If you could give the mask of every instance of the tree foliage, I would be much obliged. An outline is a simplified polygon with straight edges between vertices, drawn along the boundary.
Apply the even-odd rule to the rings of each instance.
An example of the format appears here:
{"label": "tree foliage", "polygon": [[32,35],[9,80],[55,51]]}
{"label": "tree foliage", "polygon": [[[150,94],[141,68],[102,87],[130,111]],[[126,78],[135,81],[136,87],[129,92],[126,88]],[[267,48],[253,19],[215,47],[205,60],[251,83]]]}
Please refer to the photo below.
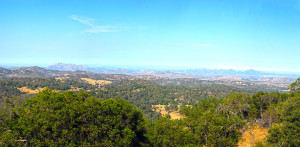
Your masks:
{"label": "tree foliage", "polygon": [[152,146],[176,146],[194,144],[198,141],[196,141],[196,136],[191,132],[189,128],[187,128],[185,122],[181,120],[171,120],[167,117],[163,117],[157,120],[157,122],[150,124],[149,123],[149,128],[147,136],[149,139],[151,147]]}
{"label": "tree foliage", "polygon": [[145,142],[145,120],[142,113],[136,109],[126,101],[120,99],[98,100],[83,92],[79,92],[78,94],[68,91],[69,92],[58,93],[48,89],[41,92],[36,96],[25,101],[21,106],[13,108],[13,112],[11,115],[12,120],[5,120],[5,127],[1,129],[1,142],[6,145],[26,144],[32,146],[76,146],[80,145],[87,146],[91,145],[102,146],[128,146],[137,145],[141,142]]}
{"label": "tree foliage", "polygon": [[296,93],[300,92],[300,78],[297,79],[297,80],[290,85],[290,89],[292,93]]}
{"label": "tree foliage", "polygon": [[236,144],[240,136],[240,132],[238,130],[244,125],[240,117],[234,114],[227,110],[223,110],[221,109],[223,101],[214,98],[210,98],[199,102],[197,106],[193,107],[186,107],[181,111],[186,117],[186,121],[189,127],[196,136],[197,144],[201,145],[214,146],[232,146]]}
{"label": "tree foliage", "polygon": [[269,131],[268,142],[269,142],[275,146],[291,146],[295,147],[300,146],[300,94],[297,95],[293,97],[291,97],[286,101],[282,104],[281,108],[280,117],[282,119],[280,123],[275,125],[269,129]]}
{"label": "tree foliage", "polygon": [[[54,79],[15,79],[0,81],[2,93],[4,95],[0,106],[0,146],[84,146],[200,146],[236,146],[246,124],[254,124],[269,128],[268,145],[279,146],[299,146],[300,130],[300,106],[299,79],[290,85],[291,93],[267,92],[258,92],[254,94],[230,92],[223,88],[210,90],[199,87],[189,87],[174,85],[161,85],[154,82],[142,80],[121,80],[108,85],[96,87],[92,85],[78,83],[71,80],[67,81],[67,85]],[[9,94],[22,95],[16,88],[24,85],[35,88],[48,85],[57,86],[64,90],[64,86],[76,85],[86,90],[92,89],[89,94],[82,91],[75,93],[70,91],[60,92],[45,89],[37,95],[25,100],[18,97],[9,97]],[[168,111],[176,111],[179,105],[193,104],[185,107],[181,107],[180,112],[184,117],[180,120],[171,120],[170,116],[160,117],[151,106],[157,104],[165,104]],[[256,146],[265,145],[262,141]],[[152,119],[147,121],[144,116]],[[135,108],[142,110],[143,114]],[[157,121],[152,118],[156,117]]]}

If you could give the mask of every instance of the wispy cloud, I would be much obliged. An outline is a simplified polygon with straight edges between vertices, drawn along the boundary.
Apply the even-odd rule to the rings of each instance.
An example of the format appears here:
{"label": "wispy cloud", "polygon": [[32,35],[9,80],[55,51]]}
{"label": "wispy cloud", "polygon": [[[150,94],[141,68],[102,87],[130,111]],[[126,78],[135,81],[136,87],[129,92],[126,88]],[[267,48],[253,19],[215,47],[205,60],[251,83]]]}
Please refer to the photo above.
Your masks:
{"label": "wispy cloud", "polygon": [[82,32],[90,33],[94,33],[109,32],[118,32],[123,30],[127,28],[129,28],[125,25],[120,24],[114,25],[98,25],[94,23],[95,19],[91,18],[87,18],[81,17],[74,15],[73,14],[70,18],[81,23],[90,27],[90,28],[87,29]]}

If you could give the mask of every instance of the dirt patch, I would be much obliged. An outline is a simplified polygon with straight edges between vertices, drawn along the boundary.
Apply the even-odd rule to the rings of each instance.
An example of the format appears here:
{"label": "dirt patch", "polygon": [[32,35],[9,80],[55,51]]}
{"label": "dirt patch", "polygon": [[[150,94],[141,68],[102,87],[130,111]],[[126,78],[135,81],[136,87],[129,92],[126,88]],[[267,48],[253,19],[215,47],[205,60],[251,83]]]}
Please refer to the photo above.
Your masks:
{"label": "dirt patch", "polygon": [[84,89],[82,88],[74,87],[70,87],[72,88],[68,90],[71,91],[79,91]]}
{"label": "dirt patch", "polygon": [[158,112],[163,116],[167,115],[168,114],[170,115],[171,119],[180,119],[185,118],[181,115],[180,115],[179,111],[171,111],[169,114],[165,109],[166,106],[164,105],[152,105],[153,110],[152,108],[152,110]]}
{"label": "dirt patch", "polygon": [[140,89],[136,89],[131,92],[140,92],[142,90]]}
{"label": "dirt patch", "polygon": [[253,125],[255,126],[248,126],[247,130],[243,133],[242,138],[239,142],[238,145],[240,147],[250,147],[254,145],[255,143],[260,142],[265,142],[266,138],[267,134],[268,136],[268,132],[267,128],[262,127],[258,125]]}
{"label": "dirt patch", "polygon": [[170,112],[169,114],[171,117],[171,119],[181,119],[185,117],[181,115],[180,115],[179,111],[173,111],[175,112]]}
{"label": "dirt patch", "polygon": [[20,88],[16,88],[22,92],[24,92],[28,94],[36,94],[44,89],[45,88],[41,88],[35,89],[34,90],[27,88],[29,87],[22,87]]}
{"label": "dirt patch", "polygon": [[99,85],[99,86],[112,83],[111,81],[103,80],[96,80],[88,78],[82,78],[80,79],[90,84],[95,85]]}
{"label": "dirt patch", "polygon": [[69,79],[71,77],[58,77],[54,79],[59,80],[62,82],[64,82],[65,79]]}

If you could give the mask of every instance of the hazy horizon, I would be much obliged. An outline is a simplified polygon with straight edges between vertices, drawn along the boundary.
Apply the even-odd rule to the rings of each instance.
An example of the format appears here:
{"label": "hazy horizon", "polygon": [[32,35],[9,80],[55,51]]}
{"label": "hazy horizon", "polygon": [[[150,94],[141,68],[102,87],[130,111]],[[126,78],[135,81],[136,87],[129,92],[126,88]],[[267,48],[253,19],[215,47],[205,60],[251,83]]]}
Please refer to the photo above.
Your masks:
{"label": "hazy horizon", "polygon": [[55,62],[57,63],[49,64],[0,64],[0,67],[8,67],[12,68],[25,67],[31,67],[36,66],[44,68],[47,68],[58,63],[67,64],[78,65],[82,65],[86,66],[90,68],[121,68],[135,70],[150,70],[165,71],[169,70],[173,71],[180,70],[227,70],[242,71],[253,70],[263,72],[267,72],[276,74],[300,74],[300,72],[296,71],[290,71],[271,69],[262,69],[246,68],[242,69],[238,68],[212,68],[202,67],[182,66],[169,66],[149,65],[123,65],[95,64],[78,64],[59,62]]}
{"label": "hazy horizon", "polygon": [[142,66],[195,68],[244,70],[251,69],[265,71],[300,72],[299,60],[300,48],[300,2],[296,0],[279,0],[275,1],[265,0],[251,0],[239,1],[235,0],[223,1],[218,0],[204,1],[161,1],[157,0],[151,1],[124,1],[119,0],[89,1],[60,1],[56,0],[50,1],[25,1],[21,0],[11,1],[0,1],[0,34],[1,44],[0,65],[40,66],[44,67],[54,63],[60,62],[81,65],[96,66],[100,65],[109,66]]}

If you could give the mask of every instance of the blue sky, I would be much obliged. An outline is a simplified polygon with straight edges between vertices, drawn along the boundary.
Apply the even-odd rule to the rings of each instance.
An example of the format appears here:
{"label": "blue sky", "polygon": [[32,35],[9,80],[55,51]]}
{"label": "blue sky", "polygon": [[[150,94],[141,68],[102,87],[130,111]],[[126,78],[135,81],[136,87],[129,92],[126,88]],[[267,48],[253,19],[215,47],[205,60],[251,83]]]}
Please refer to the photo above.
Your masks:
{"label": "blue sky", "polygon": [[265,70],[300,71],[299,61],[300,49],[300,0],[209,0],[205,1],[197,0],[193,1],[185,0],[146,0],[80,0],[39,0],[14,1],[2,0],[0,4],[0,65],[36,65],[45,66],[57,62],[93,65],[143,65],[166,66],[180,66],[210,68],[256,69]]}

